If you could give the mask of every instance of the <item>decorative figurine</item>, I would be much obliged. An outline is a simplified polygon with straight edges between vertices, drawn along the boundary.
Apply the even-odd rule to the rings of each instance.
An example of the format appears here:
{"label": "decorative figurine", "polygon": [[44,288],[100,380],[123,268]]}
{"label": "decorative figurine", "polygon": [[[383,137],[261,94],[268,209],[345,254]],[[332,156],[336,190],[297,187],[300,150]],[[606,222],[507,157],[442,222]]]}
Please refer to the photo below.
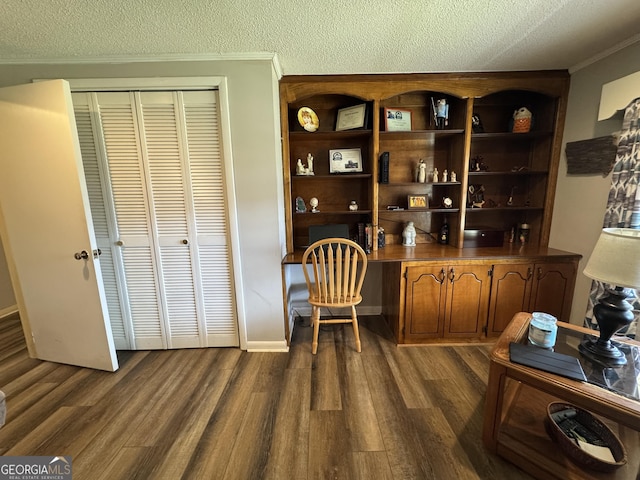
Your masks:
{"label": "decorative figurine", "polygon": [[436,129],[445,129],[446,126],[448,126],[449,106],[446,101],[446,99],[438,99],[435,105],[433,105],[433,97],[432,99],[432,105],[434,109],[434,113],[436,124]]}
{"label": "decorative figurine", "polygon": [[316,197],[312,197],[309,202],[309,203],[311,207],[311,213],[318,213],[319,211],[317,208],[319,203],[317,198]]}
{"label": "decorative figurine", "polygon": [[484,129],[480,118],[477,114],[473,114],[472,117],[472,132],[475,133],[484,133]]}
{"label": "decorative figurine", "polygon": [[468,187],[468,193],[469,193],[467,201],[468,206],[475,208],[482,208],[485,202],[484,197],[484,193],[485,189],[482,184],[470,184]]}
{"label": "decorative figurine", "polygon": [[358,205],[356,201],[354,200],[352,200],[349,205],[348,207],[349,211],[357,211],[358,209]]}
{"label": "decorative figurine", "polygon": [[378,227],[378,248],[382,248],[385,247],[386,242],[384,230],[382,227]]}
{"label": "decorative figurine", "polygon": [[416,231],[414,226],[414,222],[409,221],[404,229],[402,233],[403,241],[403,246],[415,246]]}
{"label": "decorative figurine", "polygon": [[455,182],[457,181],[457,177],[455,172],[453,171],[452,170],[450,177],[451,177],[450,180],[451,182]]}
{"label": "decorative figurine", "polygon": [[426,165],[424,162],[424,160],[420,160],[419,164],[418,165],[418,172],[417,179],[418,183],[425,183],[426,181]]}
{"label": "decorative figurine", "polygon": [[295,208],[296,213],[305,213],[307,210],[305,203],[303,199],[303,198],[298,196],[296,199]]}
{"label": "decorative figurine", "polygon": [[307,167],[304,166],[301,159],[297,159],[296,171],[296,175],[303,176],[314,176],[313,165],[313,156],[308,152],[307,159]]}
{"label": "decorative figurine", "polygon": [[435,167],[432,173],[432,182],[434,183],[438,183],[438,169],[436,168]]}
{"label": "decorative figurine", "polygon": [[310,152],[309,154],[308,152],[307,159],[307,175],[314,175],[313,164],[314,159]]}
{"label": "decorative figurine", "polygon": [[448,180],[448,171],[446,168],[443,172],[443,182],[445,182],[445,184]]}
{"label": "decorative figurine", "polygon": [[513,112],[513,119],[512,133],[526,133],[530,131],[532,119],[532,114],[526,107],[522,107]]}

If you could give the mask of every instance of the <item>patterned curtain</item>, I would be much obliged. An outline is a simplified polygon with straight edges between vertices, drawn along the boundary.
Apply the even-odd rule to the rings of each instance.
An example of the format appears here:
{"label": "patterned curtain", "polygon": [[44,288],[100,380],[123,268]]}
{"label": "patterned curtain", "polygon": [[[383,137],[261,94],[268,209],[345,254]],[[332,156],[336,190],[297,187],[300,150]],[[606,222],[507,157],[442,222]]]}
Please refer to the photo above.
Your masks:
{"label": "patterned curtain", "polygon": [[[640,97],[631,103],[626,109],[612,176],[612,182],[609,194],[607,207],[604,219],[603,228],[615,227],[640,229],[640,190],[637,186],[640,182]],[[593,280],[585,320],[585,326],[597,329],[597,324],[593,316],[593,307],[598,298],[604,293],[604,287],[602,283]],[[635,337],[640,300],[636,291],[636,297],[633,303],[636,319],[625,333]]]}

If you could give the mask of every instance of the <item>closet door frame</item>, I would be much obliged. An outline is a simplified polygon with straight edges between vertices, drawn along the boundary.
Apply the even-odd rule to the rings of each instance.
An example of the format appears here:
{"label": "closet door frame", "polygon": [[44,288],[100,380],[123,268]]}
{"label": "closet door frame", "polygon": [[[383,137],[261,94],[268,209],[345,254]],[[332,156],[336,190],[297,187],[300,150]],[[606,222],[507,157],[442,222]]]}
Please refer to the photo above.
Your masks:
{"label": "closet door frame", "polygon": [[231,261],[233,272],[235,301],[240,349],[247,350],[247,344],[246,323],[241,273],[241,264],[237,210],[231,140],[227,77],[219,76],[213,77],[174,77],[152,78],[113,78],[91,79],[68,79],[72,92],[128,91],[137,90],[155,91],[153,90],[217,90],[219,99],[220,129],[225,176],[224,181],[228,211],[228,221]]}

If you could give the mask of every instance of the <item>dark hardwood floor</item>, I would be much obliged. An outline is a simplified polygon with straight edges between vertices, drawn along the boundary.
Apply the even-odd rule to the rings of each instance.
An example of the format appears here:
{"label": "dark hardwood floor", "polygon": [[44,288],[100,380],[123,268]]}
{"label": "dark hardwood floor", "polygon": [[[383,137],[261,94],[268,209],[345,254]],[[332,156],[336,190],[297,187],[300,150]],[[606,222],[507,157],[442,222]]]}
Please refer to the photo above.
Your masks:
{"label": "dark hardwood floor", "polygon": [[311,355],[311,328],[297,324],[289,353],[249,353],[226,348],[161,351],[118,352],[121,370],[111,373],[29,359],[17,316],[0,320],[0,388],[7,394],[7,424],[0,429],[0,455],[72,455],[74,480],[116,479],[402,479],[530,479],[528,475],[483,449],[481,442],[482,413],[488,370],[488,346],[444,347],[396,347],[380,317],[361,318],[362,354],[355,353],[351,326],[342,324],[322,329],[317,357]]}

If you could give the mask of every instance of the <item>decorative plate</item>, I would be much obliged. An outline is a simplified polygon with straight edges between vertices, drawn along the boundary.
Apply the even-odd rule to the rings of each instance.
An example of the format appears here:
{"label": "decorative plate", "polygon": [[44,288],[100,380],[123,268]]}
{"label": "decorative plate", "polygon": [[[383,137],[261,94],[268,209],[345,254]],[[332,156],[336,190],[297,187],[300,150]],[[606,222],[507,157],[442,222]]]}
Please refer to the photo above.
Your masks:
{"label": "decorative plate", "polygon": [[319,120],[315,112],[311,108],[304,106],[299,109],[297,114],[298,120],[300,124],[305,130],[310,132],[314,132],[318,129],[319,125]]}

